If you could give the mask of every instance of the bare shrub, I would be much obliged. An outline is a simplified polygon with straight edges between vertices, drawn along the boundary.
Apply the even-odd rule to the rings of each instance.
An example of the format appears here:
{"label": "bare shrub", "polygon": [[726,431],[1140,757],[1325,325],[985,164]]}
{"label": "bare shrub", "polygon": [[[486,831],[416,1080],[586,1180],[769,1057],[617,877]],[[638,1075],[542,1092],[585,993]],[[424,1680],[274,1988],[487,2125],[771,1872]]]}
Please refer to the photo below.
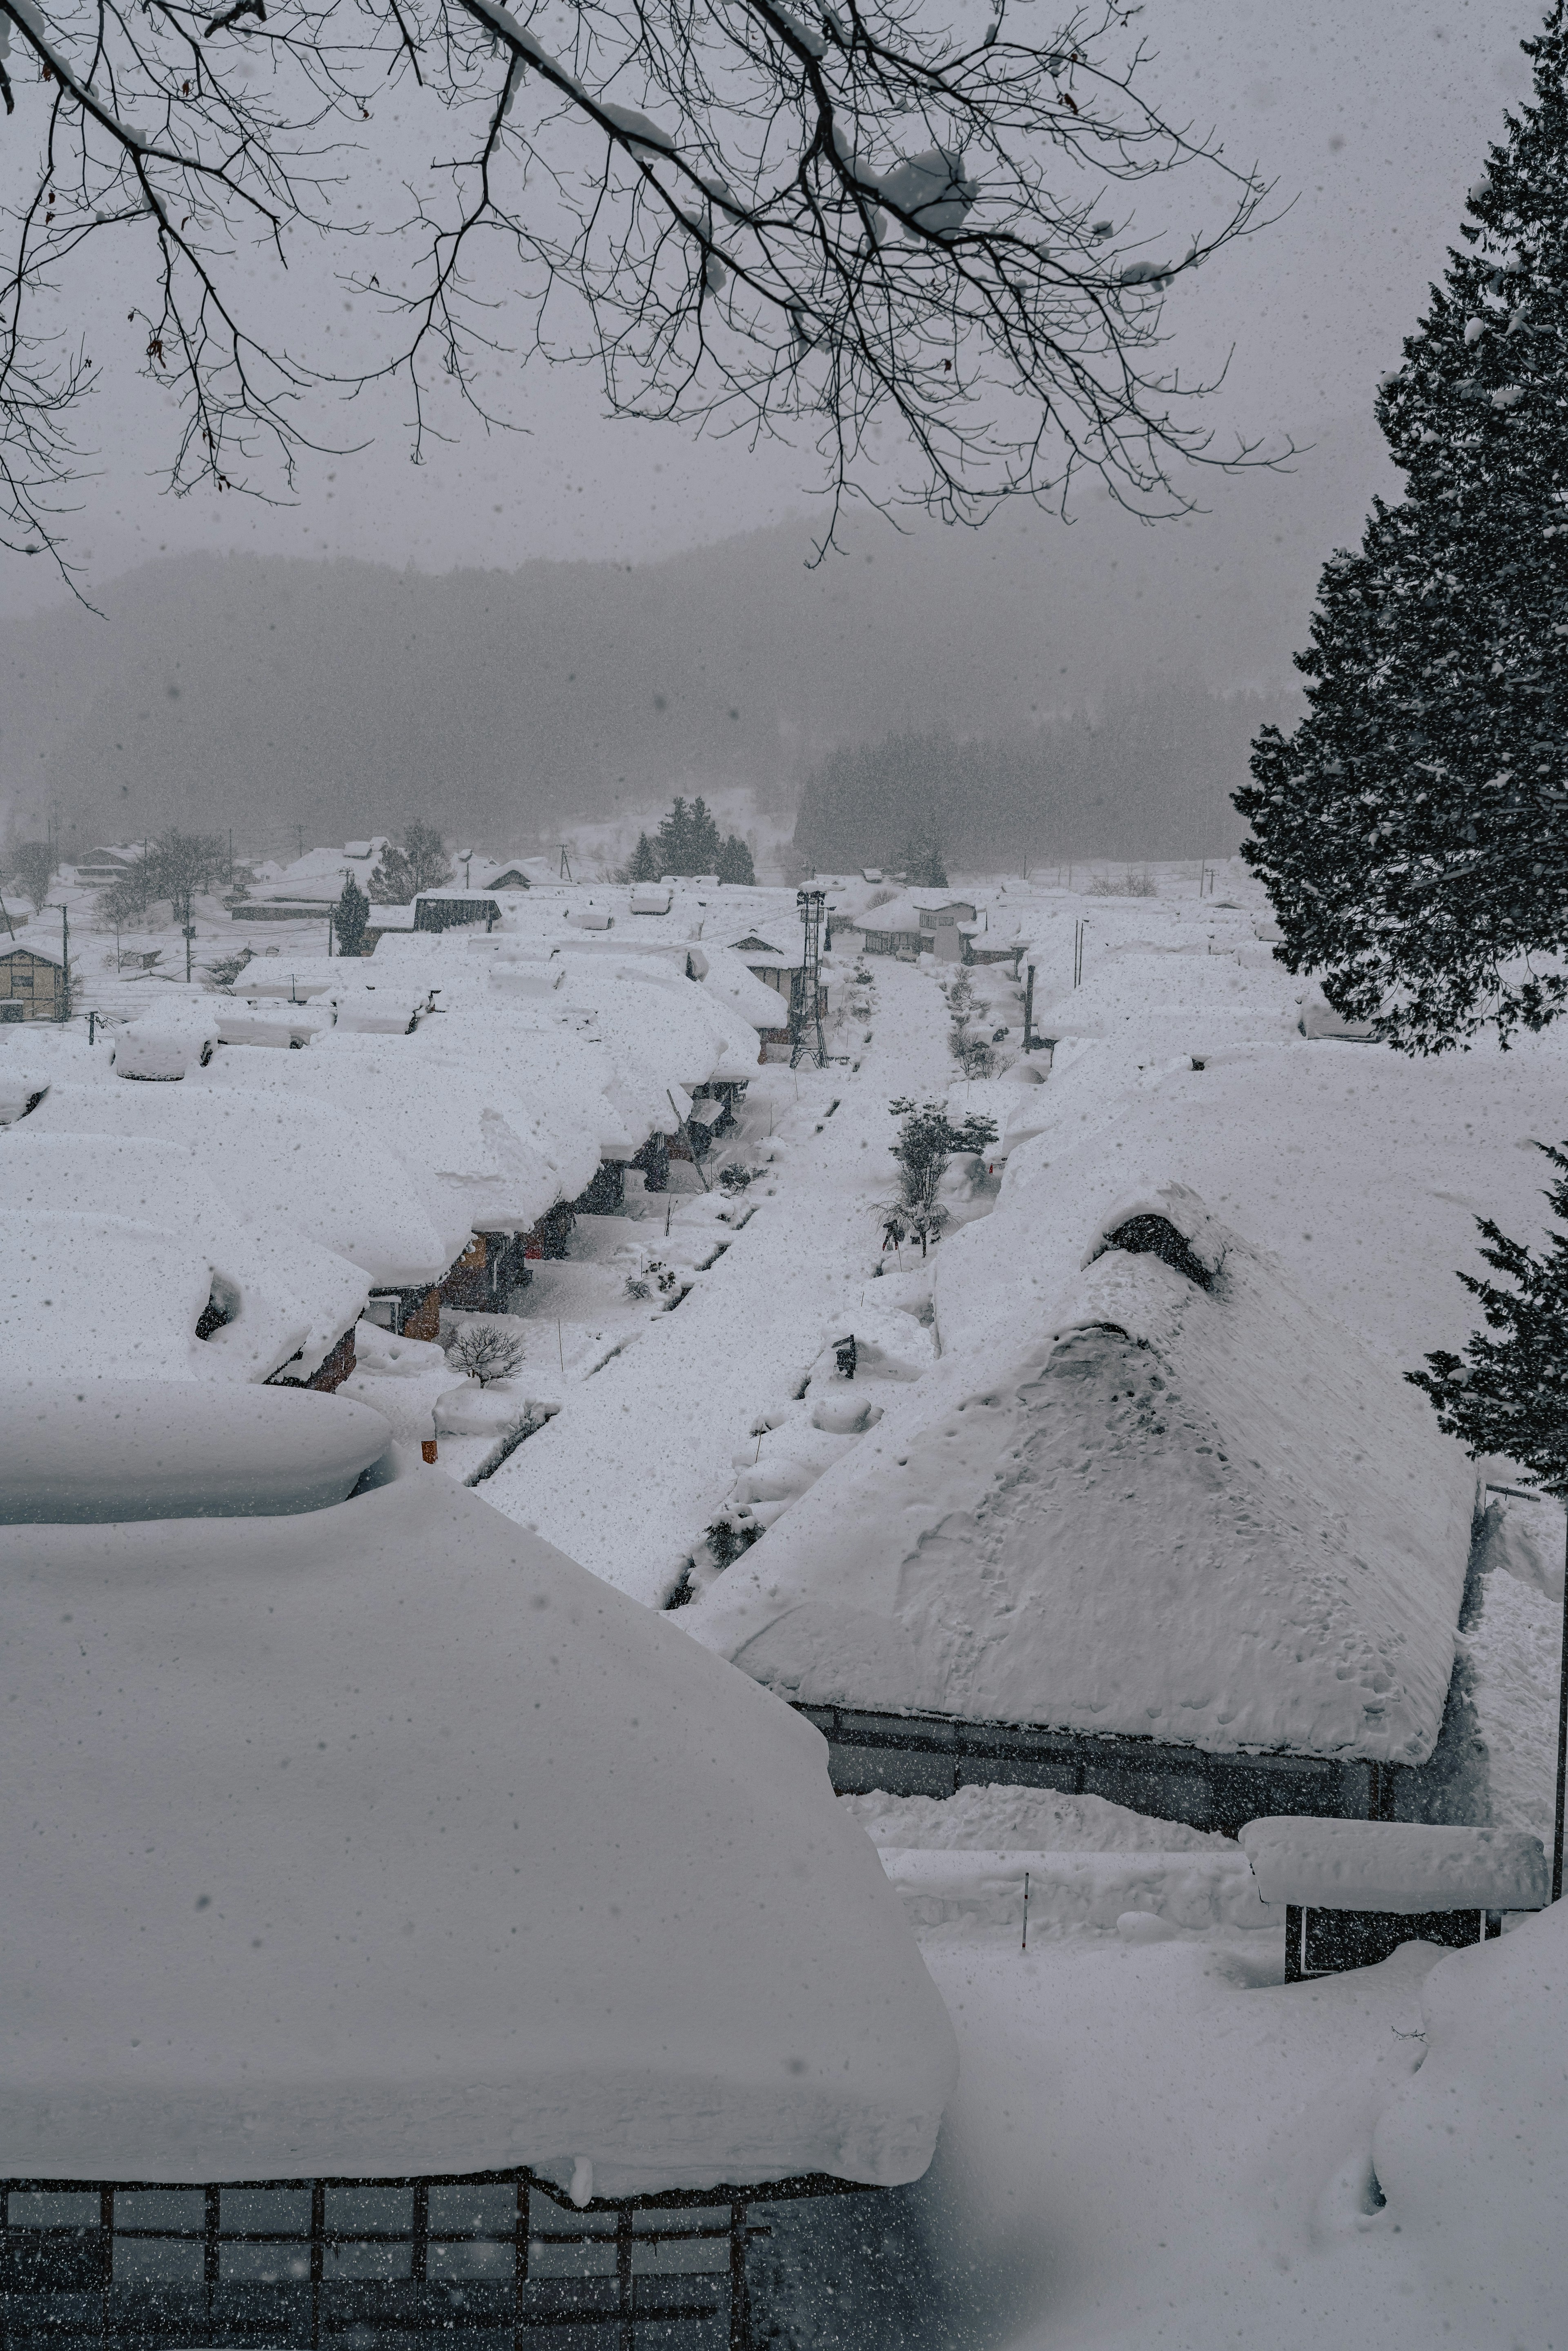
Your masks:
{"label": "bare shrub", "polygon": [[490,1323],[474,1322],[463,1324],[447,1348],[448,1359],[483,1387],[508,1378],[522,1362],[526,1349],[522,1337],[498,1330]]}

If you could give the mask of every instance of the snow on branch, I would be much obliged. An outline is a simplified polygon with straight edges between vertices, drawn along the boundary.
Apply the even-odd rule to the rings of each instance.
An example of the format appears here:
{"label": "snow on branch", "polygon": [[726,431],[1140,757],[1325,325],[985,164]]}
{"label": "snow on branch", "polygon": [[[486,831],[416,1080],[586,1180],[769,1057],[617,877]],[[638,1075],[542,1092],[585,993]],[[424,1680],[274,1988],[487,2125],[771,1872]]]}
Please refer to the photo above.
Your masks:
{"label": "snow on branch", "polygon": [[[1162,366],[1162,300],[1183,276],[1260,223],[1260,184],[1161,114],[1144,89],[1151,72],[1121,0],[1093,0],[1042,42],[1016,33],[1006,0],[972,40],[931,0],[574,0],[515,9],[485,0],[241,0],[209,16],[165,0],[0,0],[0,60],[14,56],[5,94],[37,156],[0,184],[11,243],[0,277],[0,536],[59,551],[57,494],[74,475],[70,414],[98,371],[49,341],[37,317],[92,236],[110,225],[144,234],[146,369],[182,402],[170,480],[267,493],[312,434],[313,402],[390,377],[412,390],[415,458],[437,399],[455,397],[492,425],[510,423],[486,390],[499,349],[594,367],[611,413],[810,437],[832,492],[975,521],[1009,496],[1063,504],[1085,469],[1144,514],[1183,511],[1185,463],[1254,463],[1256,449],[1211,447],[1200,396]],[[246,252],[260,237],[286,262],[300,227],[340,254],[344,291],[372,300],[390,356],[359,373],[293,356],[318,315],[309,302],[276,343],[247,321]],[[401,217],[386,215],[369,120],[389,81],[402,91],[398,169],[414,201]],[[1212,219],[1173,264],[1165,183],[1176,173]],[[350,267],[355,238],[376,241],[375,266]]]}

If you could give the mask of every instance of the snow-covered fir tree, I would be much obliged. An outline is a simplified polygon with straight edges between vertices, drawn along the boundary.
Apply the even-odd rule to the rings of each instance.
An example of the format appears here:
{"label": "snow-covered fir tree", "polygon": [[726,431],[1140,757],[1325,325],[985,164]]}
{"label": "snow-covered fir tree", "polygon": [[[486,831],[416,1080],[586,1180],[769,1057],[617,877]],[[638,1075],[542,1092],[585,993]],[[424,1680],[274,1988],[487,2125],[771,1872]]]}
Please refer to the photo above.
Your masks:
{"label": "snow-covered fir tree", "polygon": [[716,870],[720,882],[739,886],[755,886],[756,879],[753,858],[747,843],[733,832],[725,840],[717,860]]}
{"label": "snow-covered fir tree", "polygon": [[[1509,1282],[1507,1289],[1461,1271],[1459,1278],[1480,1301],[1486,1322],[1498,1337],[1477,1332],[1461,1357],[1445,1350],[1427,1355],[1427,1370],[1406,1375],[1431,1398],[1442,1426],[1479,1454],[1498,1453],[1529,1467],[1552,1491],[1568,1492],[1568,1232],[1554,1231],[1541,1255],[1507,1237],[1492,1220],[1478,1219],[1485,1261]],[[1568,1225],[1568,1153],[1541,1144],[1558,1174],[1545,1195],[1553,1216]]]}
{"label": "snow-covered fir tree", "polygon": [[1380,392],[1377,419],[1408,486],[1398,504],[1375,503],[1358,552],[1338,551],[1324,568],[1306,653],[1308,714],[1291,736],[1266,726],[1254,745],[1251,784],[1236,798],[1253,831],[1242,852],[1266,883],[1281,925],[1281,959],[1293,970],[1318,970],[1333,1004],[1410,1050],[1441,1050],[1494,1023],[1501,1037],[1545,1024],[1568,1004],[1568,980],[1557,962],[1568,933],[1568,32],[1557,0],[1539,37],[1523,45],[1534,68],[1532,99],[1506,120],[1428,310]]}
{"label": "snow-covered fir tree", "polygon": [[361,954],[371,910],[369,898],[359,889],[353,875],[346,877],[343,890],[335,908],[333,921],[339,954],[345,956],[358,956]]}

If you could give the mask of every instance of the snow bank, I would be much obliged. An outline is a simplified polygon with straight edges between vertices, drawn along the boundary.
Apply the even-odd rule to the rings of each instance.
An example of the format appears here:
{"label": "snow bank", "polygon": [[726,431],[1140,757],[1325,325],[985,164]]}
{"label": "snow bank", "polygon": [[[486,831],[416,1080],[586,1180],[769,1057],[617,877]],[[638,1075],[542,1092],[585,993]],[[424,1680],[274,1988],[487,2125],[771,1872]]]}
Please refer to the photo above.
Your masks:
{"label": "snow bank", "polygon": [[900,1796],[881,1790],[843,1795],[838,1800],[878,1845],[891,1848],[1124,1852],[1236,1852],[1235,1841],[1217,1832],[1197,1831],[1179,1823],[1150,1817],[1091,1792],[1074,1794],[1050,1788],[1000,1782],[961,1786],[951,1797]]}
{"label": "snow bank", "polygon": [[1532,1835],[1496,1828],[1437,1826],[1396,1823],[1278,1817],[1255,1820],[1243,1828],[1239,1839],[1265,1901],[1337,1909],[1364,1909],[1405,1914],[1447,1909],[1529,1910],[1543,1907],[1548,1898],[1547,1867],[1542,1844]]}
{"label": "snow bank", "polygon": [[1373,2226],[1377,2235],[1399,2233],[1403,2254],[1424,2271],[1433,2313],[1458,2341],[1546,2346],[1561,2339],[1563,2303],[1562,2227],[1563,2189],[1568,2171],[1568,2062],[1563,2036],[1563,1985],[1568,1970],[1568,1903],[1558,1903],[1512,1934],[1444,1959],[1427,1977],[1424,1993],[1425,2054],[1417,2073],[1389,2102],[1372,2135],[1372,2161],[1385,2204]]}
{"label": "snow bank", "polygon": [[7,1437],[0,1455],[0,1524],[68,1523],[240,1517],[314,1511],[344,1500],[365,1470],[383,1456],[392,1435],[384,1419],[362,1405],[286,1387],[206,1387],[190,1380],[87,1377],[68,1384],[14,1374],[0,1384],[0,1415]]}
{"label": "snow bank", "polygon": [[586,2157],[601,2194],[820,2171],[892,2185],[925,2170],[956,2069],[953,2032],[873,1849],[831,1797],[820,1735],[740,1676],[439,1474],[417,1471],[394,1487],[301,1518],[0,1534],[0,1604],[8,1654],[28,1660],[5,1714],[0,1857],[11,1899],[0,1998],[26,2023],[0,2057],[0,2128],[16,2172],[192,2180],[537,2166],[563,2178]]}
{"label": "snow bank", "polygon": [[[1166,1739],[1223,1753],[1248,1748],[1419,1762],[1435,1745],[1448,1685],[1470,1538],[1474,1473],[1405,1381],[1297,1293],[1274,1260],[1224,1227],[1182,1186],[1137,1185],[1057,1244],[1091,1261],[1033,1326],[1023,1317],[986,1356],[948,1359],[913,1389],[682,1617],[694,1635],[791,1698]],[[1180,1233],[1187,1270],[1106,1242],[1152,1211]]]}
{"label": "snow bank", "polygon": [[213,1005],[191,999],[177,999],[139,1017],[120,1033],[112,1049],[113,1066],[120,1078],[132,1081],[177,1081],[184,1078],[191,1065],[209,1062],[216,1044],[219,1026]]}
{"label": "snow bank", "polygon": [[1025,1875],[1029,1877],[1027,1917],[1030,1938],[1048,1928],[1087,1927],[1112,1931],[1129,1912],[1161,1919],[1178,1928],[1199,1932],[1220,1928],[1248,1930],[1283,1927],[1283,1912],[1264,1903],[1248,1865],[1233,1845],[1225,1853],[1140,1853],[917,1850],[882,1849],[884,1867],[915,1928],[1007,1928],[1021,1931],[1025,1915]]}

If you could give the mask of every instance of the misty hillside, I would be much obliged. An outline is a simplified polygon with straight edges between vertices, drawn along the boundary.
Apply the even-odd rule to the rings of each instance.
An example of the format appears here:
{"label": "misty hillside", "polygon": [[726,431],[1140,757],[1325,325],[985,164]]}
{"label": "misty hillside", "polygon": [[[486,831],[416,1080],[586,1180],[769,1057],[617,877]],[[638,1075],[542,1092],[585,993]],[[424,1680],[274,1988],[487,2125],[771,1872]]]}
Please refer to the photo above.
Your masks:
{"label": "misty hillside", "polygon": [[935,841],[951,863],[981,870],[1088,858],[1166,859],[1229,854],[1245,832],[1229,796],[1247,777],[1249,743],[1261,725],[1284,715],[1283,698],[1244,693],[1226,697],[1187,685],[1159,684],[1141,694],[1112,697],[1098,716],[1077,714],[1046,722],[1026,741],[956,740],[949,734],[898,735],[837,751],[806,780],[797,820],[794,845],[810,863],[830,870],[903,863],[915,842]]}
{"label": "misty hillside", "polygon": [[[1357,533],[1373,471],[1364,434],[1332,435],[1291,475],[1216,478],[1212,513],[1144,528],[1103,503],[1071,528],[1030,513],[1003,514],[981,532],[855,522],[845,552],[813,569],[806,525],[781,526],[644,566],[537,561],[512,571],[458,570],[438,577],[359,561],[194,555],[153,563],[101,590],[102,615],[60,608],[10,625],[0,658],[0,794],[25,831],[54,813],[65,836],[133,837],[170,823],[234,831],[239,851],[267,854],[304,838],[341,839],[420,816],[518,849],[568,818],[612,818],[678,789],[748,785],[765,808],[792,808],[805,777],[838,747],[897,731],[1024,739],[1048,716],[1164,683],[1225,691],[1286,682],[1321,560],[1333,537]],[[1135,827],[1126,853],[1158,853]]]}

